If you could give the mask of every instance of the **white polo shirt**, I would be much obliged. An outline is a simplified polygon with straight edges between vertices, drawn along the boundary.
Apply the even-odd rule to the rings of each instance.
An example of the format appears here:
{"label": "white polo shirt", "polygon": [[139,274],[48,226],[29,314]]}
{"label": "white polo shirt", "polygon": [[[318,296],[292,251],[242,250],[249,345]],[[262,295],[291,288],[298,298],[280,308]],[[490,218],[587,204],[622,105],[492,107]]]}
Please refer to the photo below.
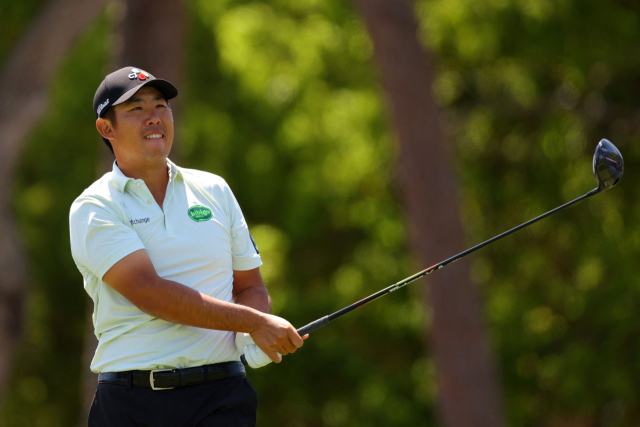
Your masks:
{"label": "white polo shirt", "polygon": [[109,372],[191,367],[239,359],[232,332],[204,329],[167,322],[144,313],[102,280],[104,274],[119,260],[137,250],[146,249],[159,276],[179,283],[222,301],[232,302],[233,270],[249,270],[259,267],[262,263],[240,208],[228,185],[221,177],[205,172],[178,167],[168,160],[169,181],[162,210],[143,181],[126,177],[114,162],[113,172],[106,174],[83,192],[73,203],[70,212],[71,255],[84,278],[84,288],[94,301],[93,323],[99,343],[90,368],[95,372]]}

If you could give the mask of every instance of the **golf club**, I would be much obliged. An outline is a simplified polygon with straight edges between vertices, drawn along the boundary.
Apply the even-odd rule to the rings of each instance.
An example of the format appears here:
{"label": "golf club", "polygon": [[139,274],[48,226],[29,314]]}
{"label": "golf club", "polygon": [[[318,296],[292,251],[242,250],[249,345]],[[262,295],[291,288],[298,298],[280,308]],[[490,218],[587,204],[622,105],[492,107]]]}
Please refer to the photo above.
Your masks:
{"label": "golf club", "polygon": [[[321,328],[333,320],[350,312],[380,297],[397,290],[422,277],[451,263],[514,232],[526,227],[546,217],[578,202],[615,186],[620,181],[624,169],[622,156],[618,149],[607,139],[602,139],[597,146],[593,159],[593,172],[598,186],[584,195],[543,214],[469,249],[430,267],[348,306],[332,314],[325,316],[310,323],[297,330],[298,334],[302,336]],[[271,362],[270,358],[258,347],[254,344],[250,344],[245,348],[245,352],[241,359],[244,364],[256,368],[263,366]]]}

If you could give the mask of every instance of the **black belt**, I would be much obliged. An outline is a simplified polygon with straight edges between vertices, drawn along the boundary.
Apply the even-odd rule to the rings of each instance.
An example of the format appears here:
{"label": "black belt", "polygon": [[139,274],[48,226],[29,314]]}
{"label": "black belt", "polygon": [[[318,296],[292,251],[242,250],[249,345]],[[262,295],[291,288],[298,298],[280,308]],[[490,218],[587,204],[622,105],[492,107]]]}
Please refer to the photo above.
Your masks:
{"label": "black belt", "polygon": [[161,369],[146,371],[138,370],[122,372],[108,372],[99,374],[99,383],[108,383],[128,386],[149,387],[155,390],[166,389],[210,382],[220,379],[233,376],[246,375],[245,369],[242,363],[238,361],[224,362],[216,364],[182,369]]}

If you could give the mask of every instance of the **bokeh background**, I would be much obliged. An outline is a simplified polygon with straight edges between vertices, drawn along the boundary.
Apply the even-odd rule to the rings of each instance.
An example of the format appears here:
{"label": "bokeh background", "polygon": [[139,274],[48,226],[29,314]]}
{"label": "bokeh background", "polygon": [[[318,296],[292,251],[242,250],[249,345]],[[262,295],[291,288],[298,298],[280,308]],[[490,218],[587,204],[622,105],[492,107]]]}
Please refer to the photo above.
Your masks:
{"label": "bokeh background", "polygon": [[[590,164],[597,141],[606,136],[624,153],[627,172],[618,187],[557,214],[470,257],[359,310],[314,333],[302,349],[281,363],[248,373],[260,396],[259,426],[547,426],[552,427],[637,426],[640,415],[640,232],[636,166],[640,158],[640,3],[626,0],[394,0],[217,0],[164,1],[2,0],[0,7],[0,165],[2,264],[0,279],[0,426],[83,426],[95,381],[88,368],[95,342],[90,325],[91,302],[69,252],[68,213],[72,201],[99,176],[108,171],[113,160],[95,130],[92,98],[103,77],[118,66],[132,65],[177,82],[175,162],[215,173],[227,179],[242,207],[265,263],[261,270],[273,300],[273,312],[300,327],[452,255],[442,232],[464,230],[455,247],[463,250],[595,188]],[[394,101],[394,77],[385,71],[385,53],[410,49],[413,43],[421,48],[415,64],[430,97],[415,97],[404,111]],[[480,316],[458,323],[456,310],[430,295],[429,285],[458,267],[467,279],[438,284],[444,295],[469,292]],[[420,158],[426,171],[442,168],[454,177],[457,190],[437,199],[430,190],[439,186],[439,174],[419,183],[404,169],[403,156]],[[422,99],[434,107],[415,136],[424,147],[406,145],[401,127]],[[437,213],[441,208],[459,212],[421,233],[417,209]],[[465,330],[469,321],[482,333],[447,333],[448,323]],[[410,62],[397,60],[395,72],[411,76]],[[67,30],[73,32],[52,48],[41,48]],[[422,188],[425,194],[420,208],[409,196]],[[459,350],[454,359],[443,356],[449,342]],[[408,39],[390,36],[395,25]],[[478,364],[491,378],[474,375]],[[369,13],[388,6],[395,13]],[[38,109],[28,102],[37,93]],[[429,156],[444,148],[447,156]]]}

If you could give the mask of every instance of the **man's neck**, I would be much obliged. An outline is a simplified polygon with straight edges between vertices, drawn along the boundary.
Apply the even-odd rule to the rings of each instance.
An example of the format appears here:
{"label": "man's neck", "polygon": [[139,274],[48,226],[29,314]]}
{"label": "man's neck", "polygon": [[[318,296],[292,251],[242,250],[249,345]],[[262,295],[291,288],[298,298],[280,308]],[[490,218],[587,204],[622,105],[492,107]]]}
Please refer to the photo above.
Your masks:
{"label": "man's neck", "polygon": [[153,165],[130,165],[123,162],[117,162],[117,165],[125,176],[135,179],[140,179],[144,181],[147,187],[160,207],[162,208],[167,187],[169,180],[167,160],[165,158],[164,162]]}

